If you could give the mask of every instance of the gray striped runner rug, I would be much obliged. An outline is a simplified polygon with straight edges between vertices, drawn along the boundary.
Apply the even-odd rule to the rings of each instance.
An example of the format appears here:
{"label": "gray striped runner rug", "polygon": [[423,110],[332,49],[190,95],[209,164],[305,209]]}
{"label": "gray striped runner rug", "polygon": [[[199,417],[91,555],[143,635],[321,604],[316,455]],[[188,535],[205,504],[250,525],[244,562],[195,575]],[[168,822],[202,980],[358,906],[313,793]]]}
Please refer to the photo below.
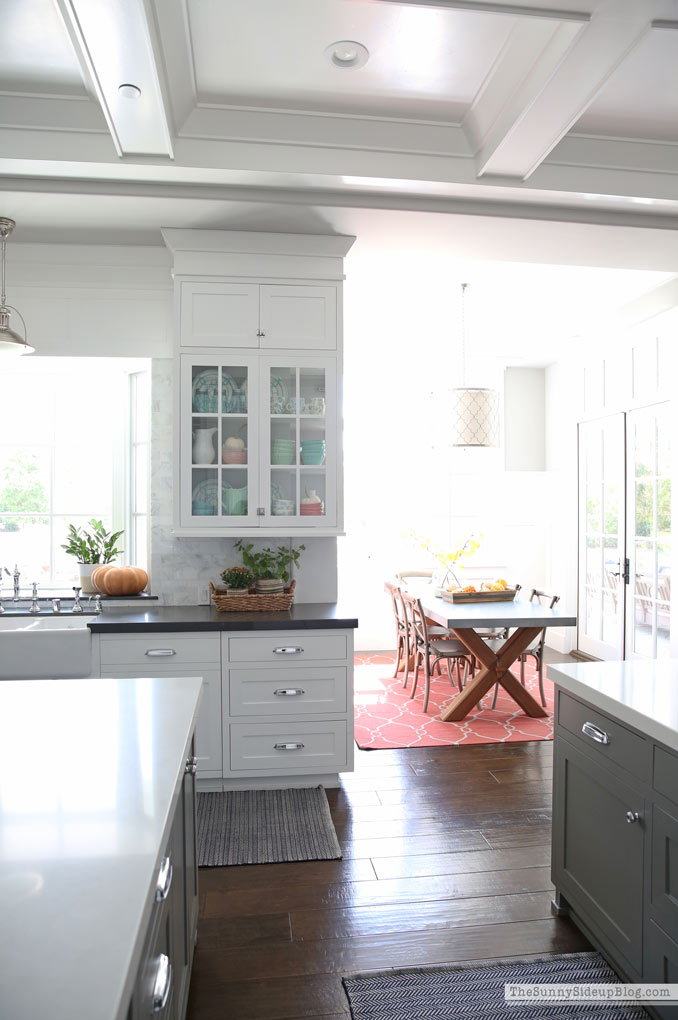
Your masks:
{"label": "gray striped runner rug", "polygon": [[350,975],[342,979],[354,1020],[491,1020],[586,1020],[649,1020],[648,1013],[638,1004],[607,1002],[556,1004],[545,1003],[513,1004],[505,1001],[504,985],[508,983],[620,983],[617,976],[597,952],[547,956],[525,960],[475,962],[466,964],[394,970]]}
{"label": "gray striped runner rug", "polygon": [[324,788],[320,786],[315,788],[233,791],[222,793],[199,793],[197,800],[198,840],[198,865],[204,867],[331,859],[341,858],[341,852]]}

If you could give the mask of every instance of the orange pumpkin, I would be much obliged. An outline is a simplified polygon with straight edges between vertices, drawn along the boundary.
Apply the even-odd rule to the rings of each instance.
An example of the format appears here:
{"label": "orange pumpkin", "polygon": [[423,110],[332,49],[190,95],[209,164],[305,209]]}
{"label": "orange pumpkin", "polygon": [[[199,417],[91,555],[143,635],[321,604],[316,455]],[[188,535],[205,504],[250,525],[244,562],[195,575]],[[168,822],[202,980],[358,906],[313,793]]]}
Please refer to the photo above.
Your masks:
{"label": "orange pumpkin", "polygon": [[[94,568],[91,575],[91,581],[93,585],[99,592],[104,593],[104,589],[101,585],[104,575],[115,565],[111,564],[107,564],[105,565],[99,565]],[[97,584],[97,579],[98,577],[101,583]]]}
{"label": "orange pumpkin", "polygon": [[148,582],[148,574],[141,568],[130,566],[117,567],[111,564],[96,571],[97,580],[93,582],[103,594],[119,596],[135,595],[142,591]]}

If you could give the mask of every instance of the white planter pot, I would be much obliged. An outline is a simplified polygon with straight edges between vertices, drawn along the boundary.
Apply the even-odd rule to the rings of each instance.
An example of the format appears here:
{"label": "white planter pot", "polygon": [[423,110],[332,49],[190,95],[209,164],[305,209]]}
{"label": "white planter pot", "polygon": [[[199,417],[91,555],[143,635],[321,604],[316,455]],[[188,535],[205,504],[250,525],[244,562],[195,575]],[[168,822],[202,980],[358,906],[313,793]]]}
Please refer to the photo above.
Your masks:
{"label": "white planter pot", "polygon": [[102,564],[87,564],[79,563],[78,566],[79,569],[80,585],[83,594],[93,594],[98,591],[92,583],[91,579],[92,571]]}

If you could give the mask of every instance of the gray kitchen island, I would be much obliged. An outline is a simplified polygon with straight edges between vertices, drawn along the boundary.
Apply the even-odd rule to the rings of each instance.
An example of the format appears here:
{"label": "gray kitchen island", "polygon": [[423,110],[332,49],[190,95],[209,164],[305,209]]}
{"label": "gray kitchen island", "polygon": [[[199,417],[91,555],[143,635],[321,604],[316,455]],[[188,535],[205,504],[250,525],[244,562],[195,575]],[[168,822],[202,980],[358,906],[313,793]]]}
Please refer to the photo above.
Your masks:
{"label": "gray kitchen island", "polygon": [[[555,685],[553,845],[552,878],[557,891],[554,906],[558,912],[568,913],[622,976],[630,981],[661,984],[678,983],[678,661],[632,661],[549,665],[548,672]],[[643,1004],[653,1015],[670,1020],[678,1016],[678,1005]]]}

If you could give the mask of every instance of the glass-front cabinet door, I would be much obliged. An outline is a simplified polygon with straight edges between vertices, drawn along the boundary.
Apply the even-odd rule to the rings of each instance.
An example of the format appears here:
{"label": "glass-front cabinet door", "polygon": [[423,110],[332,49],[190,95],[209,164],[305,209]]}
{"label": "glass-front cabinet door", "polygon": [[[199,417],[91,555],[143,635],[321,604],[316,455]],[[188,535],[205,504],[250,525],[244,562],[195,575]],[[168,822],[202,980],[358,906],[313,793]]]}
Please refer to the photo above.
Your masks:
{"label": "glass-front cabinet door", "polygon": [[337,444],[336,363],[333,359],[298,359],[272,358],[263,360],[260,397],[263,413],[262,434],[266,434],[261,465],[261,490],[264,509],[263,520],[268,527],[336,527]]}
{"label": "glass-front cabinet door", "polygon": [[182,468],[181,507],[181,524],[205,527],[256,526],[258,424],[258,397],[255,361],[244,358],[229,360],[211,356],[193,357],[183,356],[182,360],[181,393],[182,418],[181,453]]}
{"label": "glass-front cabinet door", "polygon": [[230,358],[206,355],[181,356],[181,451],[180,514],[182,528],[234,529],[246,534],[252,529],[292,532],[299,528],[315,531],[337,527],[337,431],[336,360],[332,358],[290,357],[280,355],[243,357],[237,354]]}

